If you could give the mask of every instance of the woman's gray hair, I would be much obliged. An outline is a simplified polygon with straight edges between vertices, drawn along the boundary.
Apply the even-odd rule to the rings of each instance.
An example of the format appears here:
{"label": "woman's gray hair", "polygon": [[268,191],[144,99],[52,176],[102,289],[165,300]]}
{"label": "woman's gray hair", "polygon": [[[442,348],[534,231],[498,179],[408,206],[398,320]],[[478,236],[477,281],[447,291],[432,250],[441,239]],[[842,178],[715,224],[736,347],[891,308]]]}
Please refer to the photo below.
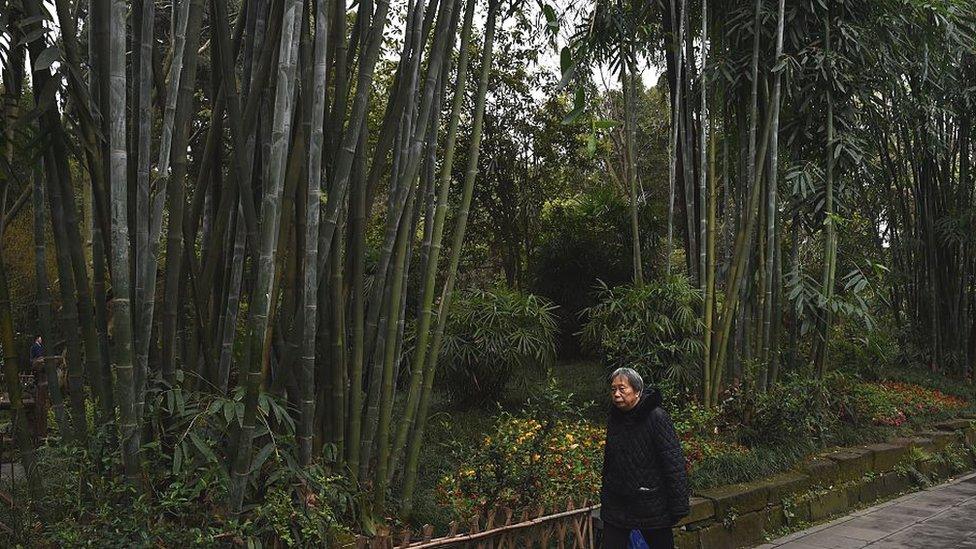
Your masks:
{"label": "woman's gray hair", "polygon": [[638,372],[631,368],[626,367],[622,367],[613,371],[609,379],[611,383],[618,377],[622,377],[626,378],[630,386],[639,394],[643,392],[644,384],[642,377]]}

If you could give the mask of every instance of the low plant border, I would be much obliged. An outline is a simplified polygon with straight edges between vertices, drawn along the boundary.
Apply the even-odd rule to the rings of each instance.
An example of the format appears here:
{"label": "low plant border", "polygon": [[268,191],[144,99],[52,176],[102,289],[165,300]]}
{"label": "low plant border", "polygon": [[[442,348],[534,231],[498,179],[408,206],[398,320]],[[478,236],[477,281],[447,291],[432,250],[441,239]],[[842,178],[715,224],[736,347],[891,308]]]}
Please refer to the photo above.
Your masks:
{"label": "low plant border", "polygon": [[797,468],[754,482],[726,485],[700,491],[691,501],[691,513],[675,529],[677,548],[742,547],[764,542],[773,534],[783,535],[784,531],[799,529],[849,512],[853,509],[929,485],[934,481],[976,469],[976,415],[967,413],[958,418],[938,423],[932,428],[908,437],[900,437],[881,443],[852,446],[818,454],[808,458]]}

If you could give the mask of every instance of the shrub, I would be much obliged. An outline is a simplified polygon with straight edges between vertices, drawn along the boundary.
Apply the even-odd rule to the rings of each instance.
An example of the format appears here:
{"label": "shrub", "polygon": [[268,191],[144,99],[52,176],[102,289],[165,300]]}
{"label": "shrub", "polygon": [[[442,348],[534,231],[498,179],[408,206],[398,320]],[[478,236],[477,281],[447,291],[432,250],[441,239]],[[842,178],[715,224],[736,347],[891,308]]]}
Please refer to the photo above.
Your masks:
{"label": "shrub", "polygon": [[[564,509],[570,499],[577,503],[597,501],[602,480],[602,465],[605,430],[603,425],[579,419],[579,414],[568,408],[573,404],[550,386],[539,401],[517,415],[502,412],[488,434],[473,446],[458,445],[455,450],[459,466],[439,480],[437,490],[439,503],[449,508],[455,517],[464,520],[483,515],[497,506],[509,507],[516,512],[526,509],[535,510],[540,504],[549,509]],[[715,435],[717,414],[695,404],[674,412],[673,418],[685,455],[689,472],[705,460],[741,455],[748,451],[736,443],[719,440]]]}
{"label": "shrub", "polygon": [[895,427],[901,426],[907,419],[905,414],[892,399],[890,394],[877,384],[867,383],[854,384],[851,390],[851,405],[847,411],[846,418],[856,424],[866,424],[885,425]]}
{"label": "shrub", "polygon": [[873,380],[881,379],[886,373],[886,369],[896,361],[901,351],[897,342],[892,334],[893,330],[883,329],[876,329],[863,332],[854,332],[857,327],[852,323],[846,323],[843,336],[832,338],[830,354],[832,361],[843,366],[847,370],[866,379]]}
{"label": "shrub", "polygon": [[880,384],[888,393],[893,395],[907,411],[906,413],[917,415],[938,413],[946,411],[964,408],[967,404],[962,398],[947,395],[940,391],[902,382],[888,381]]}
{"label": "shrub", "polygon": [[748,445],[790,443],[805,441],[824,442],[838,425],[842,411],[847,408],[848,381],[838,374],[832,374],[823,379],[797,377],[775,386],[766,392],[751,391],[733,396],[726,405],[732,420],[738,422],[740,440]]}
{"label": "shrub", "polygon": [[682,448],[686,459],[686,468],[689,473],[694,472],[699,464],[712,459],[745,454],[749,450],[738,443],[712,439],[708,437],[692,436],[681,439]]}
{"label": "shrub", "polygon": [[473,290],[460,295],[452,308],[445,332],[441,356],[446,365],[447,390],[455,401],[472,405],[498,399],[513,376],[526,376],[541,369],[548,371],[555,358],[556,322],[553,313],[555,306],[544,298],[507,289],[492,291]]}
{"label": "shrub", "polygon": [[544,505],[548,508],[563,507],[571,499],[579,503],[585,500],[596,501],[601,484],[602,454],[605,434],[603,428],[581,421],[542,421],[526,416],[515,416],[505,413],[500,416],[491,432],[474,448],[462,448],[457,451],[463,457],[459,470],[443,477],[438,484],[437,493],[442,504],[449,506],[458,517],[467,518],[483,515],[497,506],[509,507],[516,512]]}
{"label": "shrub", "polygon": [[705,460],[721,456],[737,455],[746,452],[746,448],[736,443],[723,440],[719,436],[720,409],[714,408],[707,408],[691,400],[687,405],[673,412],[672,417],[676,432],[682,444],[689,473],[700,463]]}
{"label": "shrub", "polygon": [[718,424],[720,412],[718,408],[711,408],[703,406],[695,402],[690,402],[681,408],[673,413],[672,418],[675,429],[679,436],[710,436],[716,434],[718,428]]}
{"label": "shrub", "polygon": [[[249,545],[329,546],[348,536],[350,529],[367,520],[360,503],[361,495],[347,478],[327,473],[323,465],[301,467],[297,464],[291,421],[281,403],[264,392],[260,395],[258,431],[249,482],[253,486],[243,513],[236,522],[228,516],[224,505],[228,483],[226,444],[228,435],[239,428],[243,406],[243,390],[228,398],[155,385],[148,411],[156,437],[142,447],[145,492],[138,492],[118,474],[121,458],[117,444],[112,444],[107,432],[96,430],[85,448],[63,445],[40,447],[37,452],[38,474],[42,481],[41,495],[15,517],[6,514],[7,506],[0,505],[0,522],[18,525],[11,536],[11,544],[52,546],[205,547],[228,544]],[[160,451],[161,440],[175,447],[171,458]],[[267,427],[271,422],[279,424],[272,437]],[[16,493],[17,501],[26,501],[26,494]]]}
{"label": "shrub", "polygon": [[670,380],[686,387],[691,386],[696,378],[703,348],[701,339],[702,325],[699,312],[703,301],[701,292],[691,286],[684,276],[674,276],[664,280],[651,282],[641,286],[625,285],[614,288],[601,284],[597,292],[598,304],[583,310],[586,321],[582,334],[584,343],[600,353],[606,365],[611,369],[624,366],[636,368],[647,379],[655,381]]}

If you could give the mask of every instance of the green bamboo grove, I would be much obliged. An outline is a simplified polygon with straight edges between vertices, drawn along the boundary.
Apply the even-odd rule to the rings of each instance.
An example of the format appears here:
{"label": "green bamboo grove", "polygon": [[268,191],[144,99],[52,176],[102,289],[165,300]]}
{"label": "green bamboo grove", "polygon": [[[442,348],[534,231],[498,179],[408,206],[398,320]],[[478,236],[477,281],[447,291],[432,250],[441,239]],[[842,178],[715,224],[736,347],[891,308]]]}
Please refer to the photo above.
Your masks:
{"label": "green bamboo grove", "polygon": [[[607,66],[626,84],[636,66],[661,66],[670,108],[665,269],[670,275],[681,250],[684,272],[704,294],[699,395],[705,405],[716,405],[722,389],[747,377],[746,369],[756,367],[759,391],[772,386],[787,371],[809,371],[820,377],[829,369],[832,340],[837,340],[836,317],[857,318],[872,327],[872,299],[883,303],[884,314],[894,311],[900,344],[919,345],[929,366],[966,379],[976,366],[972,249],[967,232],[973,203],[972,144],[974,33],[972,4],[950,0],[923,5],[911,1],[739,2],[676,0],[637,2],[596,1],[576,12],[576,20],[549,18],[555,34],[564,35],[562,73],[584,95],[586,67]],[[623,138],[613,141],[625,163],[631,149],[629,124],[636,106],[623,85]],[[641,252],[634,239],[634,284],[642,284]],[[850,229],[843,249],[844,231],[862,221],[871,224],[860,232]],[[630,185],[631,204],[647,196]],[[587,99],[576,105],[585,113]]]}
{"label": "green bamboo grove", "polygon": [[[26,130],[45,137],[32,173],[41,330],[55,342],[45,254],[56,255],[61,304],[59,326],[66,350],[70,414],[64,409],[58,384],[50,385],[66,443],[86,441],[85,394],[98,403],[98,422],[116,433],[129,483],[141,489],[142,446],[157,435],[147,427],[147,393],[159,385],[228,394],[243,388],[241,428],[227,439],[228,511],[238,513],[247,497],[262,393],[272,391],[294,403],[299,462],[320,462],[324,447],[338,449],[337,466],[372,488],[374,511],[382,514],[393,486],[405,511],[410,508],[444,323],[434,306],[449,307],[465,233],[465,214],[447,224],[447,204],[454,194],[468,207],[477,175],[478,139],[471,140],[463,182],[452,179],[454,153],[461,124],[480,130],[492,61],[492,39],[501,1],[411,1],[405,7],[405,39],[397,52],[383,46],[393,22],[389,1],[364,1],[348,6],[344,0],[212,2],[56,2],[52,13],[40,0],[3,3],[13,47],[5,48],[4,91],[10,98],[33,97]],[[424,253],[421,331],[406,393],[393,397],[394,374],[404,361],[402,324],[410,254]],[[365,236],[374,224],[386,235],[375,273],[365,271]],[[396,65],[393,83],[378,81],[380,59]],[[466,91],[471,54],[480,69],[477,90]],[[471,43],[476,12],[483,31],[477,50]],[[24,462],[30,471],[30,440],[20,435]],[[54,251],[44,247],[47,222],[54,234]],[[386,111],[380,122],[366,120],[369,111]],[[13,327],[8,325],[3,344],[13,347]],[[91,236],[91,259],[84,256],[86,234]],[[394,405],[402,400],[406,408],[394,418]],[[451,237],[447,262],[441,255]]]}
{"label": "green bamboo grove", "polygon": [[[0,233],[22,208],[29,212],[30,249],[0,249],[0,342],[18,452],[33,491],[40,491],[19,383],[10,263],[31,251],[32,313],[51,354],[64,356],[64,384],[53,360],[43,365],[61,445],[118,453],[117,472],[134,494],[152,498],[151,469],[163,462],[176,473],[192,452],[220,470],[226,516],[239,520],[263,488],[257,480],[262,465],[286,437],[294,453],[280,458],[302,471],[320,467],[355,486],[373,517],[410,517],[422,489],[422,454],[429,437],[455,293],[484,280],[465,272],[468,256],[488,249],[479,200],[506,159],[486,158],[499,129],[499,75],[515,49],[510,36],[531,27],[546,37],[536,54],[560,65],[546,91],[570,112],[558,127],[573,127],[572,154],[606,161],[594,178],[612,178],[626,208],[619,230],[634,287],[673,275],[686,276],[699,300],[694,389],[704,406],[718,406],[724,391],[753,375],[761,392],[792,375],[825,376],[848,318],[870,327],[879,311],[892,317],[902,345],[919,349],[921,361],[962,381],[976,372],[976,181],[973,176],[976,63],[976,8],[970,0],[601,0],[525,3],[493,0],[0,0],[3,124],[0,170]],[[193,438],[182,411],[188,394],[207,395],[205,411],[226,418],[227,431],[209,441]],[[657,136],[648,127],[646,104],[658,92],[663,108]],[[575,189],[542,198],[537,209],[578,198]],[[612,73],[612,89],[599,90],[594,73]],[[647,167],[654,152],[664,155],[658,172]],[[514,198],[502,207],[521,212]]]}

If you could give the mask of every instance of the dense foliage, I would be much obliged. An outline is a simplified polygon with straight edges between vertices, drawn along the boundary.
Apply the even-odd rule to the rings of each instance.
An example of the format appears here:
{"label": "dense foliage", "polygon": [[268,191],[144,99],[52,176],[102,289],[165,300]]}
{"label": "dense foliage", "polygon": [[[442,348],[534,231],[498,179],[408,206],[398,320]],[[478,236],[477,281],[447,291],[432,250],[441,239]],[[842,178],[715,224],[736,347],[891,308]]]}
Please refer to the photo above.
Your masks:
{"label": "dense foliage", "polygon": [[446,328],[442,353],[446,367],[445,386],[456,401],[468,405],[481,404],[498,398],[513,377],[522,380],[535,378],[542,379],[549,372],[555,358],[555,340],[557,325],[554,315],[555,306],[543,298],[506,289],[491,291],[473,290],[460,295],[454,305]]}
{"label": "dense foliage", "polygon": [[532,418],[503,415],[475,449],[465,449],[466,456],[460,468],[444,476],[438,484],[438,500],[462,518],[483,515],[496,508],[509,508],[516,512],[543,506],[551,510],[566,506],[570,500],[580,504],[586,501],[593,502],[598,496],[601,479],[603,428],[584,422],[542,422]]}
{"label": "dense foliage", "polygon": [[539,236],[533,262],[532,287],[534,292],[551,300],[560,306],[556,312],[560,327],[558,352],[562,357],[579,355],[581,350],[578,333],[582,328],[580,313],[587,307],[595,305],[599,296],[594,291],[600,283],[613,287],[631,280],[632,264],[629,252],[631,243],[627,231],[627,206],[611,187],[558,201],[550,201],[542,211],[543,229]]}
{"label": "dense foliage", "polygon": [[[700,473],[714,476],[716,466],[731,469],[775,448],[799,448],[800,454],[792,457],[801,459],[806,452],[840,442],[845,430],[870,432],[876,425],[892,429],[901,427],[907,414],[917,427],[972,405],[970,401],[912,384],[899,382],[868,383],[836,374],[823,381],[795,380],[758,397],[741,392],[727,395],[721,409],[710,409],[691,402],[669,406],[694,485],[701,485]],[[599,495],[605,425],[578,419],[557,420],[529,409],[516,414],[502,413],[482,438],[457,449],[457,468],[447,471],[437,484],[437,498],[458,520],[483,515],[498,507],[519,511],[543,506],[555,510],[569,502],[595,501]],[[722,482],[721,473],[704,482]],[[761,476],[764,470],[753,466],[752,475]],[[770,473],[790,463],[773,464]],[[726,478],[734,478],[728,470]]]}
{"label": "dense foliage", "polygon": [[678,382],[685,387],[693,386],[702,354],[701,292],[693,288],[685,277],[675,276],[668,279],[651,281],[641,286],[623,285],[611,288],[602,283],[596,292],[597,304],[584,310],[585,323],[582,334],[583,340],[600,353],[607,368],[634,367],[649,380],[669,380]]}
{"label": "dense foliage", "polygon": [[[333,471],[334,456],[325,451],[325,466],[302,467],[294,460],[294,426],[279,401],[265,396],[260,404],[262,429],[258,436],[263,445],[252,467],[253,483],[261,488],[243,520],[228,516],[221,505],[228,489],[229,474],[221,451],[225,437],[242,421],[242,392],[225,398],[173,389],[154,391],[152,410],[170,412],[161,441],[143,447],[151,494],[141,494],[111,473],[122,458],[112,447],[108,434],[98,430],[88,449],[52,444],[38,449],[38,471],[42,479],[43,495],[33,506],[23,508],[18,500],[27,495],[17,490],[12,509],[4,506],[0,521],[14,527],[11,542],[31,546],[39,539],[56,546],[106,546],[156,547],[160,546],[207,547],[223,543],[250,545],[284,543],[290,546],[328,546],[351,536],[350,525],[361,523],[363,509],[361,492],[346,477]],[[60,425],[53,423],[52,441],[57,440]],[[276,434],[268,428],[276,424],[282,429]],[[88,419],[95,428],[94,415]]]}
{"label": "dense foliage", "polygon": [[[637,1],[633,0],[272,0],[0,0],[0,327],[5,403],[0,429],[17,447],[5,453],[25,466],[16,506],[0,504],[16,539],[59,545],[248,543],[319,545],[351,531],[370,534],[396,523],[420,523],[438,496],[457,516],[483,512],[487,505],[555,505],[594,497],[607,371],[634,366],[668,395],[696,486],[776,471],[827,444],[908,429],[971,406],[976,359],[976,6],[972,0]],[[30,436],[20,376],[34,334],[42,334],[54,432],[46,439]],[[544,380],[573,367],[559,383],[591,388],[594,402],[519,410],[528,394],[551,393]],[[558,362],[584,353],[599,358],[598,365]]]}

